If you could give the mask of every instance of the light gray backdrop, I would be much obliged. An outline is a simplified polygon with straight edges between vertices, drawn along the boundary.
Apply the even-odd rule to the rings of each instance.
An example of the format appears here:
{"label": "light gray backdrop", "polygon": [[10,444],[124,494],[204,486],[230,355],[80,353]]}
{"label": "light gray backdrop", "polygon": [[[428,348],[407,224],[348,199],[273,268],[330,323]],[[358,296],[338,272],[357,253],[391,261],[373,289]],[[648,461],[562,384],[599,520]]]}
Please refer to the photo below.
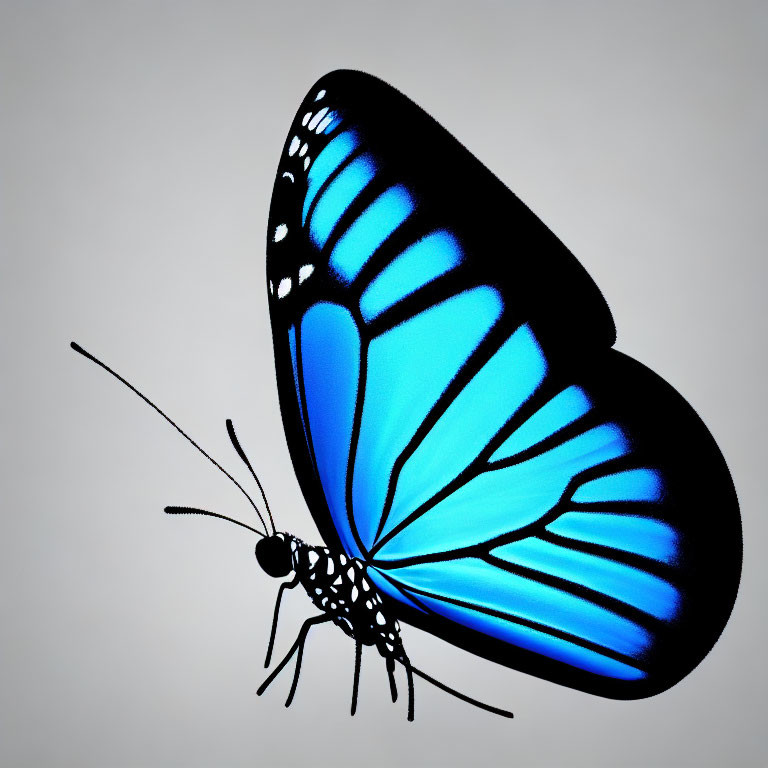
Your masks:
{"label": "light gray backdrop", "polygon": [[[2,2],[0,6],[0,234],[2,250],[2,438],[0,764],[12,766],[492,765],[515,766],[710,766],[766,764],[766,528],[765,287],[767,17],[764,2],[278,2]],[[67,348],[74,338],[132,379],[242,478],[244,473],[225,436],[224,418],[232,417],[270,495],[280,526],[314,542],[318,536],[295,483],[278,413],[264,279],[265,221],[279,152],[297,103],[314,79],[338,66],[363,69],[388,80],[423,106],[520,195],[586,265],[614,309],[621,349],[653,367],[685,395],[709,425],[730,464],[742,505],[746,545],[741,595],[724,636],[699,669],[671,691],[646,701],[619,703],[582,694],[479,660],[415,630],[404,630],[413,662],[473,695],[516,710],[514,722],[483,714],[419,683],[415,724],[389,702],[384,666],[372,652],[365,655],[359,715],[348,717],[353,657],[352,643],[331,627],[311,638],[295,706],[283,709],[290,675],[256,698],[276,585],[257,568],[249,534],[225,523],[163,516],[165,504],[195,504],[252,521],[247,505],[230,484],[133,395]],[[297,592],[288,598],[277,651],[286,649],[309,605]]]}

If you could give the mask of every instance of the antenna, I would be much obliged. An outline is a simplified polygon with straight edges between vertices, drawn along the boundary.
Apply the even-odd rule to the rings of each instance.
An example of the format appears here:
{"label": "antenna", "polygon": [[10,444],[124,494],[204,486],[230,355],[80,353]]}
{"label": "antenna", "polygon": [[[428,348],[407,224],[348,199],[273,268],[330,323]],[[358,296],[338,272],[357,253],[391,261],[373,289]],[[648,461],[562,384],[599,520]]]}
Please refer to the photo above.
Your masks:
{"label": "antenna", "polygon": [[[196,442],[156,405],[144,395],[135,387],[111,368],[85,350],[73,340],[70,345],[72,349],[98,365],[126,386],[157,412],[231,481],[242,493],[246,497],[256,513],[264,529],[264,533],[255,529],[249,528],[262,536],[268,535],[268,529],[261,513],[253,500],[237,480],[203,449]],[[223,517],[214,513],[205,513],[212,516]],[[236,523],[247,528],[244,524]]]}
{"label": "antenna", "polygon": [[243,523],[220,514],[196,508],[172,506],[168,506],[163,510],[169,514],[194,514],[207,516],[225,520],[254,532],[263,537],[264,535],[262,532]]}
{"label": "antenna", "polygon": [[256,482],[263,498],[273,531],[276,535],[276,530],[273,517],[262,485],[250,462],[240,444],[235,432],[231,419],[226,419],[226,426],[230,439],[237,453],[247,466]]}

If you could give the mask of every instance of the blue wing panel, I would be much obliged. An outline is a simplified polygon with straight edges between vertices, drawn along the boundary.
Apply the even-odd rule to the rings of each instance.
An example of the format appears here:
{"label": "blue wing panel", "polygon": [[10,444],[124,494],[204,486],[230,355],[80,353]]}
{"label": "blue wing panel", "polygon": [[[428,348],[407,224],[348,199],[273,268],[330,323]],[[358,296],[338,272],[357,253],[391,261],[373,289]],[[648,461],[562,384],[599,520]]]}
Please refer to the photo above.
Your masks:
{"label": "blue wing panel", "polygon": [[361,555],[355,543],[348,517],[345,500],[347,465],[357,395],[360,363],[360,340],[354,320],[347,309],[330,303],[319,303],[310,308],[304,315],[301,325],[301,356],[309,426],[317,468],[335,528],[347,553],[354,556]]}
{"label": "blue wing panel", "polygon": [[320,196],[310,219],[309,226],[309,235],[312,242],[319,248],[324,246],[342,215],[362,191],[372,180],[376,172],[376,165],[371,155],[362,155],[354,160],[339,173]]}
{"label": "blue wing panel", "polygon": [[[353,506],[356,525],[365,546],[370,548],[379,523],[393,465],[427,414],[461,367],[501,315],[502,305],[498,292],[488,287],[480,287],[456,295],[424,311],[372,340],[369,346],[365,396],[353,480]],[[443,343],[446,338],[452,339],[450,344]]]}
{"label": "blue wing panel", "polygon": [[355,131],[347,131],[340,134],[330,141],[317,157],[311,167],[308,174],[308,186],[303,205],[302,216],[302,223],[305,222],[308,211],[320,188],[325,182],[353,152],[359,145],[360,141]]}
{"label": "blue wing panel", "polygon": [[415,202],[405,187],[398,185],[389,188],[374,201],[350,226],[335,245],[330,257],[330,266],[345,283],[352,282],[380,245],[413,213]]}
{"label": "blue wing panel", "polygon": [[303,401],[299,384],[299,379],[297,358],[296,335],[295,326],[291,326],[289,330],[289,341],[290,353],[298,406],[303,430],[308,449],[310,445],[304,416]]}
{"label": "blue wing panel", "polygon": [[394,304],[458,265],[462,258],[462,252],[455,237],[446,230],[439,230],[426,236],[403,251],[373,280],[363,294],[360,303],[361,312],[365,320],[369,321]]}
{"label": "blue wing panel", "polygon": [[576,583],[623,602],[660,619],[669,620],[675,617],[679,607],[679,591],[667,581],[645,571],[610,559],[572,550],[532,537],[496,548],[490,552],[505,561]]}
{"label": "blue wing panel", "polygon": [[426,606],[435,612],[457,623],[471,628],[486,635],[497,638],[510,644],[568,664],[573,667],[599,675],[621,680],[641,680],[647,675],[643,670],[604,655],[566,640],[509,620],[437,599],[419,595],[419,600]]}
{"label": "blue wing panel", "polygon": [[534,523],[553,508],[561,499],[570,481],[582,471],[623,455],[629,450],[628,441],[617,426],[610,424],[596,427],[541,454],[513,466],[481,473],[416,519],[385,543],[377,555],[382,561],[413,557],[475,545]]}
{"label": "blue wing panel", "polygon": [[591,407],[590,400],[581,387],[571,386],[561,392],[545,404],[512,433],[493,454],[490,459],[491,462],[498,461],[511,457],[529,448],[554,434],[587,413]]}
{"label": "blue wing panel", "polygon": [[613,548],[647,557],[668,564],[676,563],[678,555],[679,537],[675,529],[666,523],[652,518],[635,515],[589,512],[568,512],[558,518],[547,526],[547,530],[558,535],[580,541]]}
{"label": "blue wing panel", "polygon": [[[508,339],[457,396],[404,465],[399,477],[391,509],[383,533],[389,532],[410,513],[440,490],[469,465],[506,422],[533,393],[545,377],[547,366],[543,353],[529,327],[523,325]],[[451,520],[440,527],[451,537]]]}
{"label": "blue wing panel", "polygon": [[441,562],[420,564],[399,568],[396,573],[397,582],[414,591],[420,599],[422,594],[464,602],[507,615],[512,619],[516,617],[571,636],[630,658],[639,658],[651,643],[651,635],[644,627],[603,607],[570,593],[501,569],[485,561],[470,557]]}
{"label": "blue wing panel", "polygon": [[573,494],[573,501],[580,503],[594,503],[618,501],[658,501],[662,498],[663,488],[659,472],[646,468],[639,468],[603,476],[585,483]]}

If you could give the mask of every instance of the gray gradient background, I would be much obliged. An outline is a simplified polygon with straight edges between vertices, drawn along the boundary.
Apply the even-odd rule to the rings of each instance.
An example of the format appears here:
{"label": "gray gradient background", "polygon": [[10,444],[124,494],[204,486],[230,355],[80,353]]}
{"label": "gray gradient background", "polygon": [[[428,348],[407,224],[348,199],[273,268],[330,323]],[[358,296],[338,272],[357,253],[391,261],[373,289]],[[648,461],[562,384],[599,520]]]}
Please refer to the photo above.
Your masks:
{"label": "gray gradient background", "polygon": [[[0,764],[9,766],[484,765],[525,766],[756,766],[768,763],[766,739],[765,282],[767,21],[765,3],[280,2],[4,2],[0,3],[0,246],[2,250],[2,438]],[[404,637],[413,661],[469,693],[516,710],[516,721],[494,719],[419,683],[416,724],[406,723],[403,703],[389,704],[384,666],[372,652],[365,655],[359,715],[348,718],[354,649],[342,633],[323,627],[311,638],[295,706],[283,709],[289,678],[256,698],[276,585],[256,567],[249,535],[229,525],[163,516],[164,504],[195,504],[250,520],[248,507],[227,482],[136,398],[66,347],[73,337],[125,373],[242,477],[222,422],[232,416],[271,497],[280,525],[313,542],[318,537],[294,479],[278,413],[264,279],[265,224],[276,162],[296,104],[316,77],[336,67],[362,68],[396,85],[445,125],[526,202],[576,254],[605,292],[619,328],[618,347],[655,369],[683,393],[706,421],[728,459],[741,500],[746,542],[742,593],[720,643],[692,676],[662,696],[628,704],[590,697],[475,658],[408,627]],[[277,650],[286,648],[309,606],[298,592],[288,598]]]}

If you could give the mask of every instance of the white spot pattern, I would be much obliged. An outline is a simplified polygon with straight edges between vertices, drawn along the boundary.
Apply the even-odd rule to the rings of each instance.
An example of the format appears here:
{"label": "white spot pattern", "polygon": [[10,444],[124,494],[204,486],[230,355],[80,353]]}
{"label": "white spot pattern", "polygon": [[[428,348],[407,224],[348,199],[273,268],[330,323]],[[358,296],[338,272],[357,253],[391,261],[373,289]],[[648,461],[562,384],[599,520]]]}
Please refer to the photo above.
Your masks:
{"label": "white spot pattern", "polygon": [[292,285],[291,278],[286,277],[281,280],[278,286],[277,294],[279,298],[284,298],[290,292]]}
{"label": "white spot pattern", "polygon": [[316,113],[316,114],[309,123],[308,128],[311,131],[313,131],[321,120],[325,117],[328,111],[328,107],[324,107]]}
{"label": "white spot pattern", "polygon": [[316,133],[319,135],[329,126],[333,119],[333,115],[329,114],[320,122],[316,129]]}

